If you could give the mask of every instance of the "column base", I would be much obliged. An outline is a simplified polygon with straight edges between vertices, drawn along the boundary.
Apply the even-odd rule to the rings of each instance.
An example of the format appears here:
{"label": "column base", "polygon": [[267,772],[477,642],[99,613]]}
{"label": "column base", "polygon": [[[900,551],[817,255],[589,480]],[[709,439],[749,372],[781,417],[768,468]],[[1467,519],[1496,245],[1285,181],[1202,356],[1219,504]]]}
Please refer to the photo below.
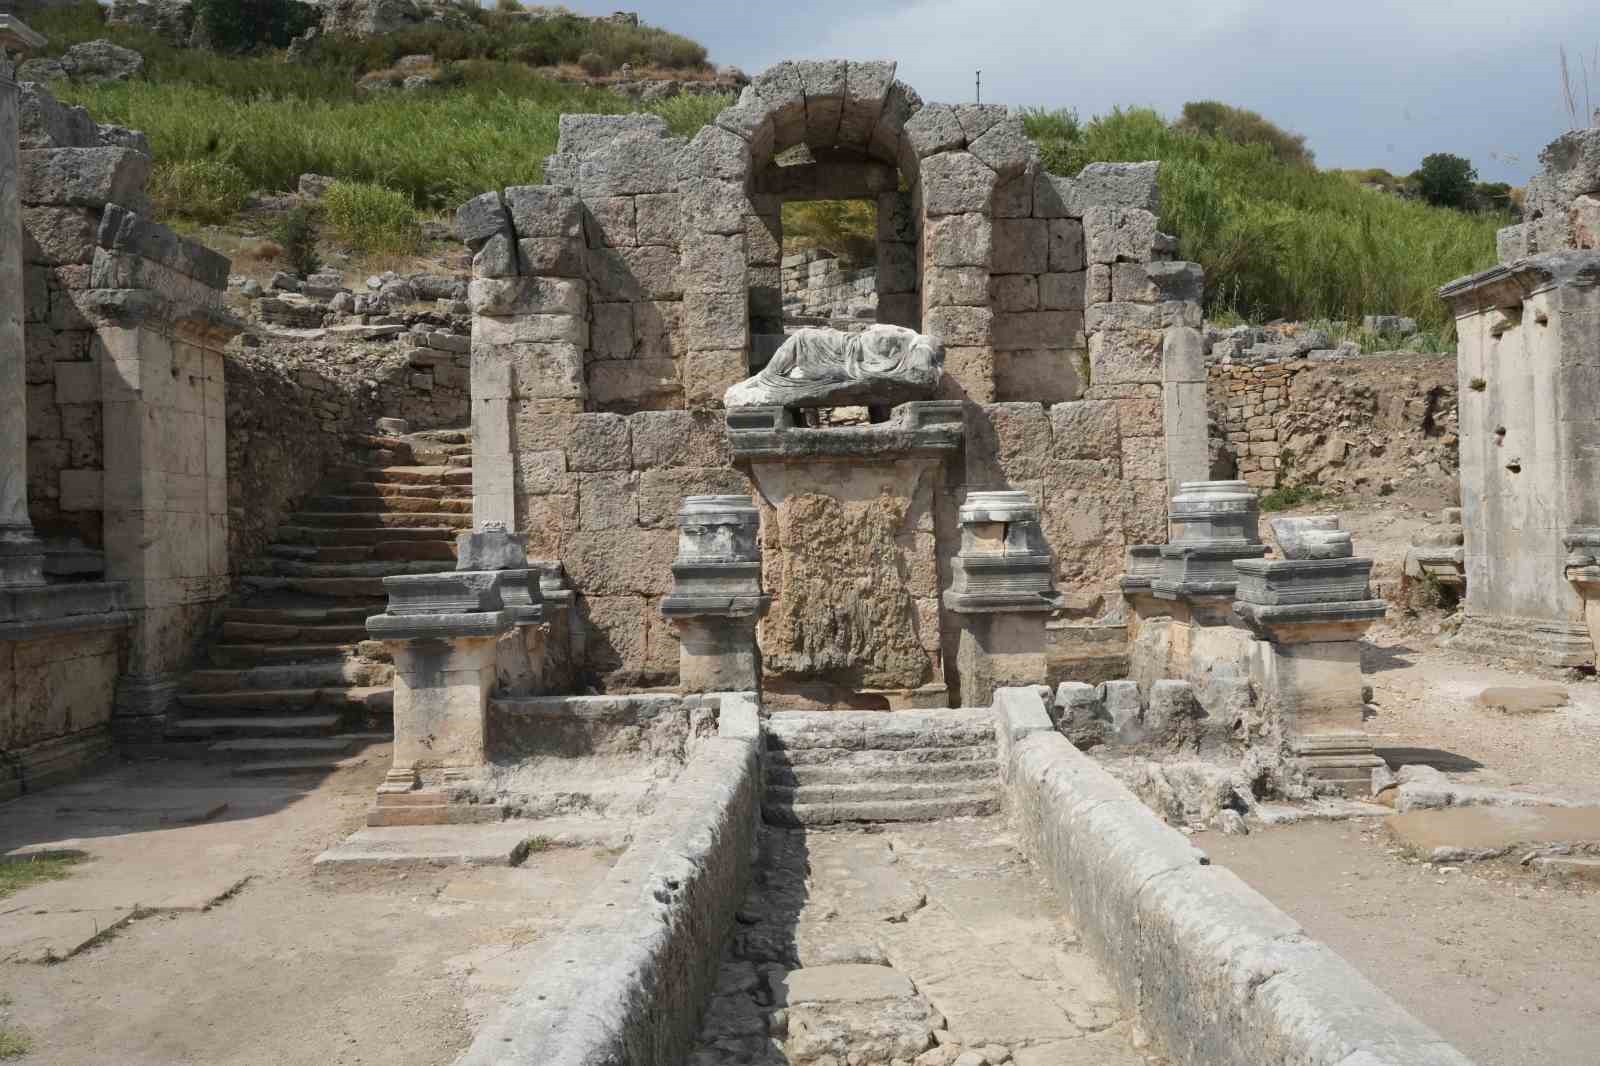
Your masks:
{"label": "column base", "polygon": [[755,633],[757,617],[753,615],[738,617],[722,616],[676,617],[671,619],[678,632],[680,645],[679,688],[688,693],[736,691],[758,691],[760,687],[760,656]]}
{"label": "column base", "polygon": [[44,570],[45,555],[43,542],[34,537],[31,529],[0,530],[0,587],[24,587],[46,585]]}
{"label": "column base", "polygon": [[147,677],[124,676],[118,682],[111,721],[112,734],[119,740],[136,741],[158,741],[163,739],[171,708],[179,688],[179,682],[175,675],[164,674]]}

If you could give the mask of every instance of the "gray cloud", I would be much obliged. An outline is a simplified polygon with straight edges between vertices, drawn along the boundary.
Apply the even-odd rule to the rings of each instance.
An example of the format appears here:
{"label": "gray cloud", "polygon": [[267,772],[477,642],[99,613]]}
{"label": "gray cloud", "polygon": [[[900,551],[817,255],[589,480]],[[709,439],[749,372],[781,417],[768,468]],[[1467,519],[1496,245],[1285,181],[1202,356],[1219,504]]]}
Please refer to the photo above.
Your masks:
{"label": "gray cloud", "polygon": [[[743,4],[706,0],[633,0],[643,19],[704,41],[716,62],[737,64],[753,73],[782,58],[895,57],[903,77],[930,100],[971,100],[974,70],[982,67],[985,101],[1077,109],[1084,118],[1119,106],[1152,106],[1171,115],[1187,100],[1213,98],[1254,109],[1307,137],[1322,166],[1412,170],[1429,151],[1449,151],[1471,157],[1484,180],[1523,181],[1537,169],[1537,152],[1569,124],[1560,89],[1558,47],[1590,54],[1600,41],[1591,10],[1577,0],[1545,0],[1513,9],[1483,0],[1420,0],[1407,4],[1369,0],[1317,5],[1300,0],[1148,1],[1140,6],[1076,0],[821,0],[813,2]],[[1590,85],[1594,106],[1600,106],[1600,71]]]}

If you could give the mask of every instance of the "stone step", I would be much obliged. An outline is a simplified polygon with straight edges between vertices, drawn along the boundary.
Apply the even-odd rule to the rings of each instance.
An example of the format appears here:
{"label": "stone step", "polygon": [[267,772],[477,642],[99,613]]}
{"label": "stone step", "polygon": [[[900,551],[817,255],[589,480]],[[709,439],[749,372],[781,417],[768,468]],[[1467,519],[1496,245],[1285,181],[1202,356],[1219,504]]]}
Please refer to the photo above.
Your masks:
{"label": "stone step", "polygon": [[366,821],[368,827],[486,824],[499,822],[505,819],[505,810],[494,804],[443,803],[399,806],[376,806],[368,810]]}
{"label": "stone step", "polygon": [[300,663],[324,661],[341,661],[356,654],[356,645],[352,643],[257,643],[235,644],[213,643],[207,648],[210,663],[219,667],[244,669],[259,665],[282,663]]}
{"label": "stone step", "polygon": [[999,790],[975,790],[927,799],[886,799],[845,803],[789,804],[769,798],[763,803],[763,815],[768,824],[788,826],[813,826],[859,822],[890,822],[933,821],[956,817],[997,814],[1003,807]]}
{"label": "stone step", "polygon": [[239,578],[242,588],[257,592],[290,592],[303,595],[333,599],[368,599],[386,594],[381,577],[354,578],[300,578],[249,575]]}
{"label": "stone step", "polygon": [[235,777],[292,776],[319,774],[327,774],[361,765],[365,760],[360,757],[348,757],[337,751],[324,755],[317,755],[294,758],[279,758],[238,763],[229,769],[229,775]]}
{"label": "stone step", "polygon": [[470,513],[472,509],[472,498],[421,495],[313,495],[302,502],[307,511],[324,513],[343,512],[377,513],[392,512],[427,512]]}
{"label": "stone step", "polygon": [[454,468],[470,468],[472,464],[472,458],[470,449],[464,454],[456,454],[448,457],[447,466]]}
{"label": "stone step", "polygon": [[795,767],[828,766],[846,767],[860,775],[868,775],[889,767],[930,767],[944,763],[995,759],[997,749],[993,743],[951,747],[887,749],[849,749],[824,747],[787,749],[769,747],[764,756],[769,767],[784,766]]}
{"label": "stone step", "polygon": [[281,625],[225,621],[222,627],[222,638],[228,645],[269,643],[330,644],[352,645],[366,639],[368,635],[364,622],[357,624],[319,626],[315,625]]}
{"label": "stone step", "polygon": [[232,759],[256,759],[264,755],[274,761],[292,757],[344,755],[351,750],[352,741],[346,737],[290,736],[286,737],[244,737],[219,741],[208,746],[207,751],[220,757]]}
{"label": "stone step", "polygon": [[789,806],[803,805],[807,806],[873,804],[885,801],[900,801],[944,799],[995,787],[999,784],[996,776],[978,780],[886,782],[875,779],[845,783],[792,785],[770,784],[765,795],[768,803]]}
{"label": "stone step", "polygon": [[[246,738],[273,738],[333,734],[342,722],[337,714],[317,715],[210,717],[185,718],[168,723],[164,734],[170,739],[179,740],[217,737]],[[337,750],[331,747],[323,750]]]}
{"label": "stone step", "polygon": [[452,467],[447,465],[431,466],[372,466],[351,464],[332,467],[325,476],[330,480],[357,482],[363,481],[428,485],[470,485],[472,481],[472,472],[470,468]]}
{"label": "stone step", "polygon": [[396,575],[437,573],[454,569],[454,562],[441,560],[385,560],[335,563],[309,562],[276,559],[257,561],[244,576],[249,577],[346,578],[384,577]]}
{"label": "stone step", "polygon": [[180,708],[204,713],[198,716],[242,717],[255,712],[269,716],[286,716],[300,713],[362,711],[375,714],[391,713],[393,694],[390,686],[330,686],[324,687],[277,689],[242,689],[220,692],[182,692],[175,697]]}
{"label": "stone step", "polygon": [[472,517],[470,513],[430,511],[414,512],[328,512],[300,511],[291,516],[296,527],[330,527],[376,529],[384,530],[406,528],[470,530],[472,526]]}
{"label": "stone step", "polygon": [[362,546],[375,548],[384,544],[404,542],[440,542],[452,547],[460,530],[450,526],[392,528],[379,526],[339,527],[291,526],[280,527],[275,535],[281,543],[323,546]]}
{"label": "stone step", "polygon": [[276,626],[364,626],[366,619],[373,614],[382,613],[385,608],[386,599],[379,598],[372,601],[370,606],[327,606],[313,605],[286,607],[228,607],[223,612],[224,622],[251,625]]}
{"label": "stone step", "polygon": [[366,499],[384,499],[403,498],[436,500],[461,498],[462,491],[471,485],[442,484],[438,485],[365,481],[324,482],[319,491],[324,495]]}
{"label": "stone step", "polygon": [[[988,753],[967,759],[914,763],[870,763],[855,761],[795,765],[773,757],[770,752],[766,762],[766,775],[770,785],[782,787],[804,787],[846,785],[866,781],[876,784],[993,782],[998,779],[998,764]],[[959,751],[963,749],[934,749],[940,751]]]}
{"label": "stone step", "polygon": [[882,712],[774,712],[767,723],[766,745],[769,749],[796,750],[831,748],[850,750],[897,750],[913,748],[941,748],[994,745],[994,722],[989,710],[943,709]]}
{"label": "stone step", "polygon": [[258,690],[282,690],[312,688],[357,688],[386,686],[392,683],[393,669],[392,664],[353,660],[338,662],[322,662],[260,666],[242,669],[225,668],[193,670],[184,679],[180,688],[186,693],[227,693],[245,689]]}

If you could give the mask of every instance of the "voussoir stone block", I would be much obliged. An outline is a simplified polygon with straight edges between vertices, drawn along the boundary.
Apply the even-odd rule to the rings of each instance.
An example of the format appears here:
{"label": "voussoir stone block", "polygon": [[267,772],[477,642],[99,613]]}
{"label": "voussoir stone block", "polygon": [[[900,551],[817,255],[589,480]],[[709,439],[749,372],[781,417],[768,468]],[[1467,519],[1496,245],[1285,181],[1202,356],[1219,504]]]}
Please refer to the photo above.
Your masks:
{"label": "voussoir stone block", "polygon": [[838,142],[841,146],[865,150],[870,143],[884,106],[885,100],[895,80],[896,64],[892,61],[850,61],[847,65],[845,100],[839,128]]}
{"label": "voussoir stone block", "polygon": [[867,147],[869,154],[878,159],[886,161],[898,161],[902,154],[902,135],[905,124],[923,105],[921,98],[912,88],[897,80],[891,86],[885,99],[882,110]]}
{"label": "voussoir stone block", "polygon": [[916,158],[923,159],[934,154],[962,148],[966,142],[966,135],[954,108],[944,104],[928,104],[917,111],[906,121],[901,139],[909,145]]}
{"label": "voussoir stone block", "polygon": [[793,61],[783,61],[769,68],[753,80],[751,87],[764,103],[774,125],[775,146],[780,150],[804,140],[806,135],[805,90],[801,65]]}
{"label": "voussoir stone block", "polygon": [[847,62],[842,60],[807,60],[798,64],[805,99],[807,143],[814,147],[831,147],[836,143],[840,127],[847,84]]}
{"label": "voussoir stone block", "polygon": [[681,185],[707,178],[742,182],[749,176],[752,162],[750,142],[744,138],[717,125],[707,125],[700,130],[678,157],[677,180]]}
{"label": "voussoir stone block", "polygon": [[980,136],[969,139],[968,152],[986,164],[1002,178],[1009,179],[1018,177],[1039,161],[1038,148],[1025,132],[1020,118],[1007,116],[996,122]]}

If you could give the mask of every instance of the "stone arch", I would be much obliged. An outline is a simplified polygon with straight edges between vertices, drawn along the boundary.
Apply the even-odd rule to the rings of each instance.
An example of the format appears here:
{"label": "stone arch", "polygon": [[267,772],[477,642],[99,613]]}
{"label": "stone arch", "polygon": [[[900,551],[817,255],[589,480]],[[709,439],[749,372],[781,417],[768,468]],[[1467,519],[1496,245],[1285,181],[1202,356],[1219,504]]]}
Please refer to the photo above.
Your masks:
{"label": "stone arch", "polygon": [[[698,133],[679,156],[680,262],[685,294],[686,346],[691,365],[732,383],[749,372],[754,361],[751,325],[777,312],[782,194],[763,189],[760,176],[778,154],[796,146],[894,168],[907,187],[879,191],[880,247],[889,249],[885,266],[895,277],[879,292],[892,298],[880,318],[932,332],[945,339],[956,395],[993,400],[994,325],[989,281],[996,254],[995,219],[1031,215],[1039,155],[1017,119],[998,106],[925,104],[915,90],[896,79],[894,62],[828,60],[779,63],[756,77],[736,102]],[[1002,239],[1001,256],[1016,258]],[[1034,242],[1042,255],[1048,252],[1043,239]]]}

